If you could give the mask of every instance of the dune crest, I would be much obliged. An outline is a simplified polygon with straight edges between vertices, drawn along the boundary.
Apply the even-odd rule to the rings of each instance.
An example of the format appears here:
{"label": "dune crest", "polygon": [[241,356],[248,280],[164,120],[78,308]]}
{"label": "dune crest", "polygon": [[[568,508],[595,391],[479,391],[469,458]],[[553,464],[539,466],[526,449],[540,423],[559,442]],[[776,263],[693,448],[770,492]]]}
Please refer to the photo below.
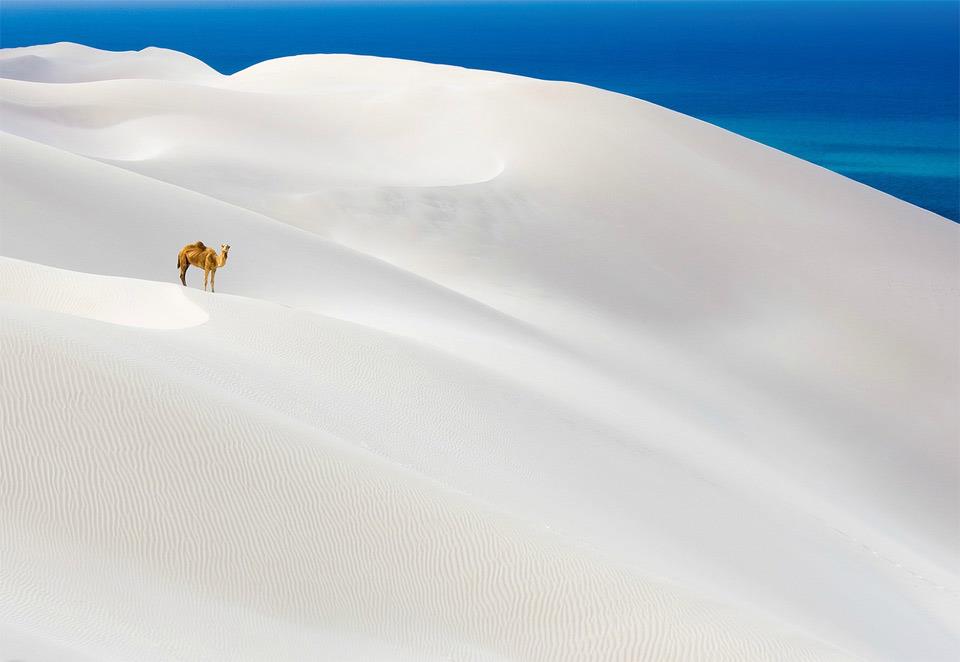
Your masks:
{"label": "dune crest", "polygon": [[[118,54],[66,43],[0,52],[0,657],[123,660],[304,660],[322,653],[337,660],[715,660],[952,659],[960,647],[957,479],[957,224],[797,159],[653,104],[582,86],[404,61],[343,55],[283,57],[225,77],[186,55],[160,49]],[[193,269],[181,287],[173,258],[195,239],[233,247],[212,295]]]}
{"label": "dune crest", "polygon": [[203,324],[209,318],[203,309],[191,301],[187,293],[169,284],[143,281],[135,290],[118,278],[96,277],[86,274],[41,267],[33,263],[0,257],[3,264],[4,279],[0,286],[0,301],[125,326],[149,329],[166,330],[187,328]]}

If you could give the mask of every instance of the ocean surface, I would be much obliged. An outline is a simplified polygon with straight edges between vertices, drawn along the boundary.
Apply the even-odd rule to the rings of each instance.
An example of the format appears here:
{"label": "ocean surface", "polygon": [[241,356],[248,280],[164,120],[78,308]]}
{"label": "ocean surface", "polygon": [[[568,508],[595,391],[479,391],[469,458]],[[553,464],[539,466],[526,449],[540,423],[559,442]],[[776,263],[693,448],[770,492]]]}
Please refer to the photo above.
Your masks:
{"label": "ocean surface", "polygon": [[646,99],[721,126],[813,162],[957,221],[960,217],[960,91],[960,4],[955,1],[772,1],[567,2],[321,1],[236,2],[153,0],[0,0],[0,46],[11,47],[68,40],[114,51],[159,46],[190,53],[227,74],[268,58],[314,52],[358,53],[437,62],[589,84]]}

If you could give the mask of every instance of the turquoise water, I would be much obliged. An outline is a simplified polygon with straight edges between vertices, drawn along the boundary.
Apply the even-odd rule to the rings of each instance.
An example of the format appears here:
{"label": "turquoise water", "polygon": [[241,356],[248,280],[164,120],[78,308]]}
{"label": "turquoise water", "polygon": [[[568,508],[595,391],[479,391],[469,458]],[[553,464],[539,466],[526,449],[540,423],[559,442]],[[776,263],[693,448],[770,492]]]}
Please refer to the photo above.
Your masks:
{"label": "turquoise water", "polygon": [[957,221],[960,217],[960,131],[958,127],[960,6],[957,2],[894,1],[612,2],[237,2],[99,0],[63,2],[4,0],[0,3],[0,46],[9,47],[67,40],[107,49],[137,49],[150,45],[172,48],[195,55],[226,74],[265,59],[298,53],[346,52],[406,58],[581,82],[644,98],[730,129],[816,163]]}

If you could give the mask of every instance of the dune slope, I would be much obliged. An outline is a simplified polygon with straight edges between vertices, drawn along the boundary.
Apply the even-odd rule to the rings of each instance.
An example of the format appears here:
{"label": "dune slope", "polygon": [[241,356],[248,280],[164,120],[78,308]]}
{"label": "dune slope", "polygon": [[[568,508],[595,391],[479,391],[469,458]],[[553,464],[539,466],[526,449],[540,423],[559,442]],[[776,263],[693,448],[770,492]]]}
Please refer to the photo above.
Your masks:
{"label": "dune slope", "polygon": [[[951,659],[960,649],[958,546],[957,225],[879,192],[720,129],[637,100],[585,87],[433,65],[353,56],[305,56],[269,61],[225,78],[184,54],[158,49],[122,54],[59,44],[0,51],[0,423],[0,656],[45,659],[316,659],[610,660],[715,659]],[[180,245],[198,240],[233,246],[215,295],[179,285],[174,261]]]}

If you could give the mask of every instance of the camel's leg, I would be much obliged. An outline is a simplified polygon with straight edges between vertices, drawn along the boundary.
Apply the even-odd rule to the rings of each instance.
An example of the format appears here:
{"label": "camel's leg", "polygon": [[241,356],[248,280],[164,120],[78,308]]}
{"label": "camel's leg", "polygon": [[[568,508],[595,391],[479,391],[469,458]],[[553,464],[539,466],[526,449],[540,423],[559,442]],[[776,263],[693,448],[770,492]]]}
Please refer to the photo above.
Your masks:
{"label": "camel's leg", "polygon": [[215,277],[216,271],[215,269],[211,271],[211,292],[215,292]]}
{"label": "camel's leg", "polygon": [[184,287],[185,286],[186,286],[185,278],[185,274],[187,270],[189,267],[189,263],[186,263],[186,264],[180,267],[180,279]]}
{"label": "camel's leg", "polygon": [[207,291],[209,274],[210,274],[209,270],[204,269],[204,291]]}

